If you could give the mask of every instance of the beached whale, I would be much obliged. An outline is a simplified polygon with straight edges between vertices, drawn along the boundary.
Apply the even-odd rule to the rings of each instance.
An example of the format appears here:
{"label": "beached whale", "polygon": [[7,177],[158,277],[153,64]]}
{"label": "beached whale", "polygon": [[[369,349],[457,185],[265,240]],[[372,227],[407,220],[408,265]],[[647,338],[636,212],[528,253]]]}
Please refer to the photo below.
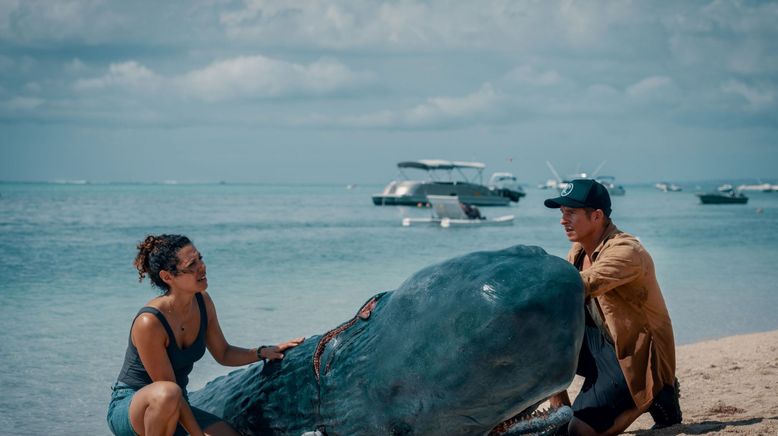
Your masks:
{"label": "beached whale", "polygon": [[530,411],[544,398],[567,387],[573,379],[584,327],[583,286],[578,272],[567,262],[536,247],[516,246],[498,251],[475,252],[425,268],[407,279],[397,290],[376,295],[361,308],[356,317],[325,334],[308,338],[298,347],[287,351],[282,361],[254,365],[217,378],[189,396],[192,404],[223,417],[243,434],[299,435],[316,430],[325,435],[486,435],[504,421],[524,411]]}

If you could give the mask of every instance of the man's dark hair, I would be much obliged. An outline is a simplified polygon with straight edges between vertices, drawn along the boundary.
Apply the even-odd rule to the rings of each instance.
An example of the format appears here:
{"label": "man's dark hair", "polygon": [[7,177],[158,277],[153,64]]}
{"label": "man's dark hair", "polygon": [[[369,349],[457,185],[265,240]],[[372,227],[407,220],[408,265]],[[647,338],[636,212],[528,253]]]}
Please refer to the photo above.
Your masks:
{"label": "man's dark hair", "polygon": [[[584,209],[586,217],[590,219],[591,218],[591,214],[598,209],[587,207],[586,207],[582,209]],[[606,226],[610,224],[611,223],[611,219],[605,211],[603,211],[603,214],[604,222]]]}

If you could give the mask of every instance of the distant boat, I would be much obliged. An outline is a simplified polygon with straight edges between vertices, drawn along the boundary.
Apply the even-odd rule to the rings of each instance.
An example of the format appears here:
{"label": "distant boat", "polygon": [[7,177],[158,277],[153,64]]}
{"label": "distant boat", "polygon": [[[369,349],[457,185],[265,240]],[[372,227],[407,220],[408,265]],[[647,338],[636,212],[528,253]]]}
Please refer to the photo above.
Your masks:
{"label": "distant boat", "polygon": [[673,183],[663,182],[659,182],[655,184],[655,187],[659,190],[663,192],[678,192],[682,191],[682,188],[678,185]]}
{"label": "distant boat", "polygon": [[764,183],[760,184],[746,185],[748,184],[739,185],[737,189],[740,191],[751,191],[772,192],[778,190],[778,185],[772,185],[768,183]]}
{"label": "distant boat", "polygon": [[621,196],[625,195],[626,191],[623,186],[615,183],[615,178],[612,176],[602,176],[596,177],[601,168],[605,165],[606,161],[602,162],[593,173],[579,172],[570,175],[564,179],[561,178],[553,166],[549,161],[545,162],[557,180],[556,187],[560,192],[566,188],[572,180],[579,179],[592,179],[603,185],[608,191],[611,196]]}
{"label": "distant boat", "polygon": [[729,184],[723,184],[718,187],[717,186],[717,191],[727,193],[735,191],[733,185]]}
{"label": "distant boat", "polygon": [[719,187],[716,192],[700,193],[695,194],[699,197],[702,204],[746,204],[749,198],[742,193],[733,189],[731,184],[726,184]]}
{"label": "distant boat", "polygon": [[489,189],[494,190],[498,190],[502,192],[506,192],[509,197],[513,196],[516,197],[516,201],[522,197],[526,196],[526,193],[518,180],[511,172],[494,172],[490,178],[488,185]]}
{"label": "distant boat", "polygon": [[623,196],[626,192],[623,186],[615,184],[615,178],[611,176],[601,176],[594,179],[604,186],[605,186],[611,196]]}
{"label": "distant boat", "polygon": [[558,180],[554,179],[548,179],[545,183],[541,184],[538,184],[538,189],[557,189]]}
{"label": "distant boat", "polygon": [[[515,191],[509,188],[487,187],[482,182],[485,164],[477,162],[465,162],[441,160],[420,160],[401,162],[397,165],[404,180],[396,180],[389,183],[380,194],[376,194],[372,196],[373,203],[378,206],[406,205],[411,206],[429,206],[428,195],[457,196],[464,203],[477,206],[507,206],[511,202],[518,202],[520,198],[526,195],[523,191]],[[402,171],[406,169],[417,169],[427,171],[428,180],[409,180]],[[467,176],[463,170],[475,170],[475,176]],[[446,180],[440,180],[440,174],[444,174]],[[460,176],[455,179],[454,171]]]}
{"label": "distant boat", "polygon": [[402,220],[402,225],[406,227],[417,225],[436,225],[443,228],[458,227],[469,227],[492,226],[512,225],[514,220],[514,215],[506,215],[493,218],[481,217],[477,208],[474,209],[477,216],[469,216],[456,196],[445,196],[429,195],[428,198],[433,208],[433,216],[428,218],[411,218],[407,217]]}

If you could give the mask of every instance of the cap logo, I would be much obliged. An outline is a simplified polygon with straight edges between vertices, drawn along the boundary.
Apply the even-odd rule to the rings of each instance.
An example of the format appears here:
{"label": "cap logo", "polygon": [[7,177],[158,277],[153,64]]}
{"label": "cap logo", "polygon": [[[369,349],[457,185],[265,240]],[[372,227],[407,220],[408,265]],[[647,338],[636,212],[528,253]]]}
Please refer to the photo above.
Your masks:
{"label": "cap logo", "polygon": [[563,189],[560,194],[561,196],[565,197],[569,195],[573,190],[574,186],[572,182],[569,182]]}

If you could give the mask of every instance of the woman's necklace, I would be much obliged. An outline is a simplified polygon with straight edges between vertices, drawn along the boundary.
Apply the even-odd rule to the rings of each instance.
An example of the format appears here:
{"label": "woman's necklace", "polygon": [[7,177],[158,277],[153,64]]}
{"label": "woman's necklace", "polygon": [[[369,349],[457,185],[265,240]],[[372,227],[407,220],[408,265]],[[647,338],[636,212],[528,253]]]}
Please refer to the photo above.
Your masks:
{"label": "woman's necklace", "polygon": [[[180,329],[181,331],[185,331],[185,320],[182,320],[180,325]],[[171,303],[171,306],[169,310],[166,310],[166,313],[170,314],[168,315],[173,315],[174,311],[174,310]]]}

